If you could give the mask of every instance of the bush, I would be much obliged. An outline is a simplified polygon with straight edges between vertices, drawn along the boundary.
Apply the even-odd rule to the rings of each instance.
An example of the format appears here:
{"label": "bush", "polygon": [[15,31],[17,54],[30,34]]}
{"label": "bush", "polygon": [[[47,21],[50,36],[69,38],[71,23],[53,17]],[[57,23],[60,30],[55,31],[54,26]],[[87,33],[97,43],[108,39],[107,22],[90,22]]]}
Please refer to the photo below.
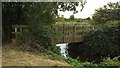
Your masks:
{"label": "bush", "polygon": [[[18,38],[19,42],[19,43],[23,44],[21,43],[26,43],[26,42],[30,44],[38,44],[40,46],[44,48],[53,52],[54,53],[60,54],[60,48],[56,46],[57,45],[52,43],[54,42],[52,42],[54,37],[51,30],[50,29],[46,29],[42,27],[37,27],[39,28],[33,28],[26,30],[24,30],[23,34]],[[31,45],[33,46],[35,45]]]}
{"label": "bush", "polygon": [[54,37],[52,33],[51,34],[51,30],[42,28],[37,28],[39,29],[34,29],[32,33],[34,37],[35,38],[33,38],[35,42],[46,49],[47,49],[53,52],[54,53],[60,54],[60,48],[56,46],[57,45],[52,43],[54,42],[52,42]]}
{"label": "bush", "polygon": [[120,32],[120,28],[119,30],[120,24],[113,26],[100,29],[91,31],[85,38],[83,42],[84,44],[79,47],[82,48],[82,49],[84,53],[84,54],[93,55],[107,56],[111,55],[109,56],[115,56],[120,54],[120,50],[119,52],[120,48],[120,44],[119,46],[120,43],[119,42],[120,38],[118,37]]}
{"label": "bush", "polygon": [[93,64],[92,62],[81,62],[76,59],[68,58],[66,58],[65,61],[70,64],[74,66],[78,66],[87,67],[97,67],[97,64]]}
{"label": "bush", "polygon": [[[103,67],[105,68],[109,68],[107,67],[112,68],[119,68],[120,66],[120,61],[117,60],[119,59],[113,60],[115,59],[110,59],[110,57],[102,59],[102,62],[98,65],[101,67],[105,66]],[[116,56],[115,58],[117,58]]]}

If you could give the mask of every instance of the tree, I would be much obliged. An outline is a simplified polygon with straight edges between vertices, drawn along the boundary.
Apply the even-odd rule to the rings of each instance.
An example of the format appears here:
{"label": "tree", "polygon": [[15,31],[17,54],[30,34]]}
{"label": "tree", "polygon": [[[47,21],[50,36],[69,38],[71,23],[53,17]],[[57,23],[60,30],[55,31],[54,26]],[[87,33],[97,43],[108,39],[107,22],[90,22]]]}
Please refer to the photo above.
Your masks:
{"label": "tree", "polygon": [[[41,26],[41,24],[51,24],[55,23],[55,19],[58,13],[58,8],[61,11],[69,10],[70,11],[77,11],[76,8],[77,5],[78,7],[78,2],[57,2],[59,3],[55,2],[3,2],[2,5],[2,15],[3,25],[2,23],[4,33],[3,38],[5,40],[10,40],[12,36],[11,31],[12,33],[13,28],[12,30],[12,25],[19,24],[35,25]],[[81,0],[81,4],[84,5],[84,2],[83,4]]]}
{"label": "tree", "polygon": [[91,18],[89,17],[87,18],[85,19],[87,20],[91,20]]}
{"label": "tree", "polygon": [[117,3],[113,3],[111,2],[106,5],[103,6],[105,7],[102,7],[96,10],[95,15],[94,13],[92,17],[93,19],[93,20],[99,23],[106,23],[107,21],[114,20],[120,20],[120,16],[119,18],[120,12],[119,14],[120,10],[120,6],[118,2]]}
{"label": "tree", "polygon": [[13,23],[14,25],[17,24],[26,24],[25,21],[26,23],[26,19],[23,13],[23,7],[22,9],[23,3],[16,3],[10,2],[12,3],[7,2],[3,2],[2,5],[2,22],[3,20],[2,27],[4,32],[3,37],[3,43],[9,41],[11,40],[9,39],[11,39],[13,35],[10,33],[13,31],[12,27]]}
{"label": "tree", "polygon": [[69,19],[72,20],[74,20],[74,15],[71,15]]}

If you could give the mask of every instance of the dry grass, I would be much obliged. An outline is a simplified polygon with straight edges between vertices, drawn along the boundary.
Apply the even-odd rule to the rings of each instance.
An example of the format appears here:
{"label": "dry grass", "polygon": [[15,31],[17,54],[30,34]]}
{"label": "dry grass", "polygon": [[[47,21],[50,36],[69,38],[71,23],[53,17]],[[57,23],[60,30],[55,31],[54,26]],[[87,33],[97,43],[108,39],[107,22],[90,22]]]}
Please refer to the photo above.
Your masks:
{"label": "dry grass", "polygon": [[13,45],[9,44],[3,47],[3,49],[2,53],[3,51],[2,56],[2,65],[5,66],[70,66],[70,65],[63,61],[55,60],[53,60],[49,59],[49,55],[42,55],[32,54],[28,52],[16,51],[15,47],[16,49],[17,47],[16,46],[14,47]]}

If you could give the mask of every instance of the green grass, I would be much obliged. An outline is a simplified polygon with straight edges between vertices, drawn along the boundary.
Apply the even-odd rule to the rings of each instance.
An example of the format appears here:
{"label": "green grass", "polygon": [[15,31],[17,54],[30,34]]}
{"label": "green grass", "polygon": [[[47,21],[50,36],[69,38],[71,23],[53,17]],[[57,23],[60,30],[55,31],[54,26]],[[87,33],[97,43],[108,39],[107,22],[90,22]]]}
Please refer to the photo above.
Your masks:
{"label": "green grass", "polygon": [[[3,49],[2,53],[3,51],[2,58],[2,65],[5,66],[72,66],[70,65],[64,61],[62,60],[57,60],[56,57],[53,61],[51,58],[52,57],[53,59],[53,56],[49,54],[39,53],[39,54],[32,52],[28,52],[27,50],[27,52],[20,49],[19,49],[20,47],[19,46],[10,44],[9,46],[9,44],[4,46],[3,46],[2,50]],[[24,45],[27,46],[29,45]],[[18,48],[19,50],[17,50]]]}

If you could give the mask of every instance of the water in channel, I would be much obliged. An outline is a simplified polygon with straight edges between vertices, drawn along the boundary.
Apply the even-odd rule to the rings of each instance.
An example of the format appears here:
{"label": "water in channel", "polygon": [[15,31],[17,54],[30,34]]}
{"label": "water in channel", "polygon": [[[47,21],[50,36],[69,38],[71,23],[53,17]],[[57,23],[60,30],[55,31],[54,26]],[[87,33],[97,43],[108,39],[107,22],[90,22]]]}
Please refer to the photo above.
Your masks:
{"label": "water in channel", "polygon": [[59,46],[61,50],[60,52],[62,56],[66,57],[65,58],[69,56],[68,53],[67,48],[68,50],[68,43],[65,43],[61,44],[56,44],[56,46]]}

